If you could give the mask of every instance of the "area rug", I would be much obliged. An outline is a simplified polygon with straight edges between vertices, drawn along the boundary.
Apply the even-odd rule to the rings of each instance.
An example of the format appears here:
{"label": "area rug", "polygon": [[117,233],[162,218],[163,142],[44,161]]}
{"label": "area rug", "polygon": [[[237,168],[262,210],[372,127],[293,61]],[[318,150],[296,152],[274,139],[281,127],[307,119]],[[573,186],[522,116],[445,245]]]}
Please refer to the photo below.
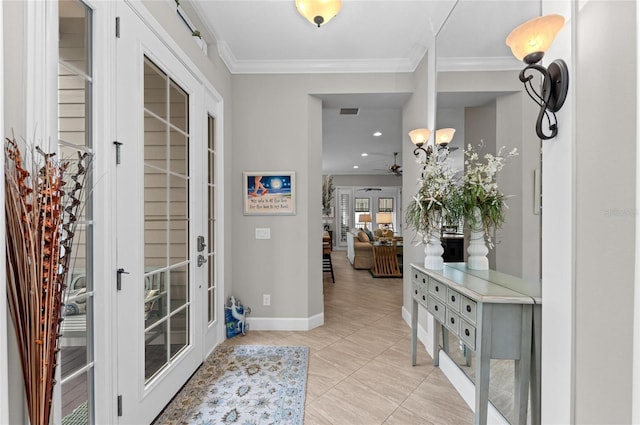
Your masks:
{"label": "area rug", "polygon": [[167,425],[190,424],[204,425],[225,424],[260,425],[299,425],[303,424],[308,360],[308,347],[272,346],[221,346],[216,349],[192,377],[160,416],[154,421],[154,425]]}

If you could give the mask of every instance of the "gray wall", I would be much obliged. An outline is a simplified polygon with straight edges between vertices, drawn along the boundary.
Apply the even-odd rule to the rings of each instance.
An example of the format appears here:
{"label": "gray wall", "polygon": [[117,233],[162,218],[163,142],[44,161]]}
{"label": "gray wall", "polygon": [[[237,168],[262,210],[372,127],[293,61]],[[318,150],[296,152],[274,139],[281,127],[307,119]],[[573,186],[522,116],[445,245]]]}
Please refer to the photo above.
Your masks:
{"label": "gray wall", "polygon": [[[632,336],[635,257],[636,195],[636,97],[637,73],[635,52],[636,12],[637,2],[619,1],[589,1],[581,8],[577,17],[576,69],[572,74],[576,102],[575,117],[575,270],[575,423],[631,423],[632,387]],[[611,126],[615,127],[615,137],[611,137]]]}
{"label": "gray wall", "polygon": [[[407,132],[417,128],[434,128],[435,122],[435,68],[435,46],[430,46],[429,50],[414,72],[414,93],[403,108],[403,146],[409,146],[403,149],[402,157],[403,171],[403,211],[407,210],[408,205],[418,189],[418,178],[422,172],[413,153],[412,144]],[[403,270],[409,270],[411,263],[424,264],[424,245],[417,245],[409,242],[414,239],[416,234],[415,230],[408,230],[405,224],[403,255]],[[406,321],[410,318],[411,304],[411,273],[403,273],[403,307]],[[420,309],[419,316],[420,323],[426,325],[424,317],[426,313],[425,309]]]}
{"label": "gray wall", "polygon": [[[286,323],[286,319],[308,319],[323,314],[321,262],[321,189],[322,183],[321,160],[322,139],[321,104],[312,94],[410,92],[414,90],[411,74],[359,74],[293,75],[233,75],[233,124],[232,167],[234,171],[230,188],[232,192],[232,231],[234,243],[232,251],[234,294],[252,309],[252,319],[284,319],[279,323]],[[242,171],[295,171],[296,175],[297,214],[289,216],[243,216],[242,211]],[[271,228],[271,240],[255,240],[255,230],[258,226]],[[271,306],[262,306],[262,294],[271,294]]]}

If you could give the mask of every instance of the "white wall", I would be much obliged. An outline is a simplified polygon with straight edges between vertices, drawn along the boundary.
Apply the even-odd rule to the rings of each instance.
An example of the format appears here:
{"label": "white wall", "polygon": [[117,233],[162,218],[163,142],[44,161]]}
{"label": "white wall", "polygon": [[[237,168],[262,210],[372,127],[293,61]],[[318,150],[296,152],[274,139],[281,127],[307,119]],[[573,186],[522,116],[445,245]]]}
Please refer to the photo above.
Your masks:
{"label": "white wall", "polygon": [[[588,1],[579,12],[577,22],[575,85],[575,170],[575,330],[575,423],[631,423],[632,387],[633,302],[635,259],[635,236],[636,216],[635,205],[636,107],[636,70],[634,38],[628,36],[636,30],[635,11],[636,3],[625,1]],[[611,138],[611,124],[615,127],[616,138]],[[602,318],[612,318],[617,326]],[[615,146],[607,146],[607,141],[612,141]],[[597,24],[599,31],[592,31]]]}
{"label": "white wall", "polygon": [[[544,0],[542,13],[560,13],[570,19],[547,55],[547,61],[563,57],[569,64],[570,78],[569,99],[558,115],[559,133],[556,139],[543,142],[543,317],[542,367],[543,423],[631,423],[632,398],[632,331],[635,258],[636,188],[636,120],[637,114],[636,77],[635,38],[629,36],[637,31],[636,2],[618,1],[588,1],[568,4]],[[615,147],[608,146],[610,124],[616,127]],[[603,318],[613,318],[614,326],[609,321]]]}

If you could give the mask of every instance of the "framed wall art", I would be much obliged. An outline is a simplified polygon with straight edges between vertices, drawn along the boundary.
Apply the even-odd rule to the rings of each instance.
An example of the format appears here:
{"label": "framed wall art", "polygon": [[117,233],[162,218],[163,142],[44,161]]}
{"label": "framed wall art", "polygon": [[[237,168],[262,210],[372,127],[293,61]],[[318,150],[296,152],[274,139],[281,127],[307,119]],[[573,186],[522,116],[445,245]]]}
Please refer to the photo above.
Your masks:
{"label": "framed wall art", "polygon": [[295,192],[295,173],[286,171],[270,172],[264,172],[250,171],[248,172],[243,172],[243,213],[246,215],[295,215],[296,211],[295,207],[296,203]]}

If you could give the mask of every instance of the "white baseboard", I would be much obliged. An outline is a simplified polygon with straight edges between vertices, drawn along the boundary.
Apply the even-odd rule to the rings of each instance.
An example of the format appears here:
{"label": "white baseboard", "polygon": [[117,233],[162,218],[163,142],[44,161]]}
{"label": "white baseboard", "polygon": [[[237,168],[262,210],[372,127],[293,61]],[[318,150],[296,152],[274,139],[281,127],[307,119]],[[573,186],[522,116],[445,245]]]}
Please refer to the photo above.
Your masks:
{"label": "white baseboard", "polygon": [[324,323],[324,313],[321,313],[308,318],[271,318],[249,317],[247,319],[248,330],[267,331],[307,331],[323,325]]}
{"label": "white baseboard", "polygon": [[[439,367],[444,374],[474,413],[475,411],[475,385],[450,357],[442,350],[439,351]],[[508,425],[509,423],[499,411],[489,402],[487,417],[487,424]],[[423,345],[429,354],[433,357],[432,342],[431,334],[418,322],[418,339]],[[403,305],[402,310],[402,316],[405,322],[411,327],[411,314]],[[427,323],[431,322],[431,316],[425,312],[428,318]]]}

